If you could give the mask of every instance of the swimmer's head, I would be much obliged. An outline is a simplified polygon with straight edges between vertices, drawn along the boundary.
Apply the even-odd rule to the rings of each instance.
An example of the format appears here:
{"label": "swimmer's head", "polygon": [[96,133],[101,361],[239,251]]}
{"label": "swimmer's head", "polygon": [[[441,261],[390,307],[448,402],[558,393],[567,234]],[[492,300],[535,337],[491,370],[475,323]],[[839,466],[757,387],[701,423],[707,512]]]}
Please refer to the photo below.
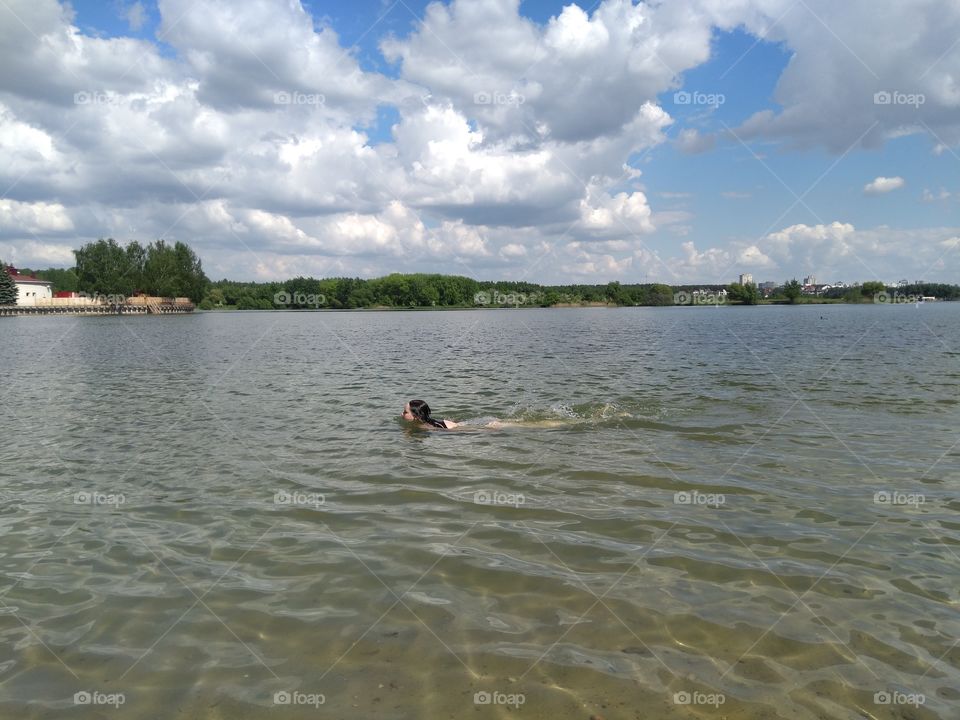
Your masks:
{"label": "swimmer's head", "polygon": [[443,423],[432,418],[430,407],[422,400],[410,400],[404,407],[402,414],[403,420],[418,421],[435,426],[444,427]]}

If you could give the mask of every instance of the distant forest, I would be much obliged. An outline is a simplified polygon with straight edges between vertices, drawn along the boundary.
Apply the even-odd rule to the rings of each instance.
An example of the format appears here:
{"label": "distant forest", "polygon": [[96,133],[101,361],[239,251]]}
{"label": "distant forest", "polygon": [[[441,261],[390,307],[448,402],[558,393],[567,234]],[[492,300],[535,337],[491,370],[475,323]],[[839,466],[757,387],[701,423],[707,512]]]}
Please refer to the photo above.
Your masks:
{"label": "distant forest", "polygon": [[130,296],[139,292],[151,295],[189,297],[202,309],[346,309],[365,308],[498,307],[600,304],[623,306],[656,306],[727,303],[756,304],[763,302],[797,303],[826,301],[843,302],[876,302],[879,294],[886,293],[889,302],[906,302],[914,296],[933,296],[941,300],[960,300],[960,286],[933,282],[889,289],[876,280],[851,288],[829,290],[821,297],[802,296],[799,283],[794,279],[764,298],[754,284],[706,285],[626,284],[615,282],[600,284],[543,285],[525,281],[479,281],[463,276],[435,274],[393,274],[376,279],[299,277],[284,281],[258,283],[226,280],[210,281],[204,273],[200,260],[191,248],[180,241],[168,246],[162,239],[143,247],[135,241],[123,246],[112,239],[102,239],[75,250],[76,266],[70,269],[20,270],[53,282],[55,290]]}

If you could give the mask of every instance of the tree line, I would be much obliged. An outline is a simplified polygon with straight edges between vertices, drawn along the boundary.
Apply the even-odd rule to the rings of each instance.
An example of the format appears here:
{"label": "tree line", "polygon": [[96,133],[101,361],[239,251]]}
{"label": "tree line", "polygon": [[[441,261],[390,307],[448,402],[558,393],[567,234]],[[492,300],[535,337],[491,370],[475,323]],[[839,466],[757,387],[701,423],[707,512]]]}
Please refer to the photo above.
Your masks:
{"label": "tree line", "polygon": [[[600,304],[624,306],[664,306],[704,302],[704,297],[695,293],[707,290],[714,302],[754,305],[765,301],[795,303],[804,302],[801,284],[794,278],[765,299],[755,284],[706,285],[624,284],[615,281],[604,284],[543,285],[524,281],[479,281],[465,276],[419,273],[396,273],[375,279],[298,277],[284,281],[267,282],[211,281],[205,276],[199,257],[186,243],[158,240],[145,246],[133,241],[124,246],[109,238],[90,242],[74,252],[76,263],[74,268],[31,271],[39,277],[53,282],[54,290],[129,296],[139,292],[154,296],[188,297],[202,309],[326,309],[533,306]],[[829,290],[823,295],[824,299],[848,302],[875,301],[878,294],[925,295],[950,300],[960,299],[960,285],[928,283],[888,289],[882,282],[871,281],[857,287]],[[0,300],[11,293],[0,277]]]}
{"label": "tree line", "polygon": [[179,241],[171,245],[160,239],[145,246],[133,240],[124,247],[111,238],[90,242],[74,252],[76,265],[69,269],[30,270],[26,268],[19,268],[23,274],[34,274],[39,278],[52,282],[54,291],[81,292],[91,294],[131,296],[138,293],[164,297],[189,297],[194,303],[200,303],[207,293],[209,281],[203,271],[201,260],[189,246]]}
{"label": "tree line", "polygon": [[201,309],[232,308],[240,309],[313,308],[348,309],[378,307],[388,308],[553,306],[567,304],[674,305],[674,290],[668,286],[656,284],[628,285],[613,283],[593,285],[579,284],[548,286],[522,281],[480,281],[463,276],[419,273],[407,274],[395,273],[381,278],[367,279],[345,277],[322,279],[299,277],[287,281],[258,283],[223,280],[212,282],[208,294],[200,305]]}

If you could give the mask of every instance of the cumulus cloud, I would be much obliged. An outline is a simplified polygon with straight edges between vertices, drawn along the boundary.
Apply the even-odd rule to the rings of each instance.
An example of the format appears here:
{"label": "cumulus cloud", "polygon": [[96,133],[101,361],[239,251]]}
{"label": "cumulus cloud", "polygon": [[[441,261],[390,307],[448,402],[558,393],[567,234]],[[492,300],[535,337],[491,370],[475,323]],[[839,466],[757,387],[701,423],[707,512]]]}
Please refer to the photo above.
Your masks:
{"label": "cumulus cloud", "polygon": [[41,233],[57,233],[71,230],[75,227],[64,206],[58,203],[47,203],[41,202],[27,203],[6,199],[0,199],[0,237],[7,232],[36,234]]}
{"label": "cumulus cloud", "polygon": [[757,246],[781,268],[793,267],[823,274],[844,276],[848,281],[857,278],[889,280],[907,273],[914,277],[943,278],[950,258],[960,243],[956,228],[933,228],[916,230],[881,227],[859,231],[850,223],[834,222],[814,225],[797,224],[769,234]]}
{"label": "cumulus cloud", "polygon": [[588,188],[587,196],[580,201],[580,226],[592,234],[599,236],[646,233],[654,232],[654,227],[651,221],[651,211],[644,193],[638,191],[628,194],[623,192],[610,196],[593,186]]}
{"label": "cumulus cloud", "polygon": [[14,242],[6,242],[0,241],[0,257],[5,263],[20,267],[35,269],[53,266],[70,266],[76,261],[73,252],[73,246],[65,244],[56,244],[49,242],[43,242],[31,239]]}
{"label": "cumulus cloud", "polygon": [[868,195],[878,195],[885,194],[904,187],[905,181],[903,178],[898,176],[889,178],[880,176],[864,186],[864,193]]}
{"label": "cumulus cloud", "polygon": [[519,15],[519,0],[486,0],[482,3],[456,0],[448,5],[432,3],[410,38],[385,40],[381,45],[387,59],[399,63],[404,78],[429,88],[434,97],[445,100],[478,121],[488,138],[519,138],[527,144],[550,140],[570,144],[617,134],[637,117],[644,105],[675,84],[678,74],[707,60],[710,52],[710,27],[700,13],[683,14],[659,5],[633,3],[628,0],[605,0],[589,15],[575,4],[569,4],[543,27]]}
{"label": "cumulus cloud", "polygon": [[886,140],[908,134],[927,134],[932,144],[960,144],[960,86],[955,82],[960,68],[960,46],[955,42],[960,30],[960,5],[950,0],[899,3],[879,17],[871,0],[851,0],[841,3],[823,0],[795,3],[790,0],[743,1],[701,0],[703,6],[718,27],[731,28],[741,25],[749,32],[790,49],[792,57],[776,86],[775,99],[783,109],[759,111],[734,131],[743,139],[770,138],[785,141],[793,147],[824,146],[838,154],[856,146],[879,148]]}
{"label": "cumulus cloud", "polygon": [[[368,69],[327,20],[317,20],[298,1],[158,0],[158,33],[166,46],[134,37],[97,37],[79,28],[68,4],[47,0],[6,0],[0,4],[0,189],[0,251],[21,263],[72,263],[69,248],[97,237],[183,239],[198,249],[211,275],[268,278],[304,273],[375,274],[399,270],[451,270],[519,276],[531,266],[548,279],[630,277],[697,280],[741,266],[774,272],[789,266],[846,268],[861,254],[877,263],[902,262],[901,243],[924,242],[936,251],[951,238],[942,231],[856,230],[844,223],[788,227],[758,240],[676,244],[695,229],[691,192],[682,186],[656,193],[638,183],[644,155],[666,143],[674,120],[657,99],[682,87],[683,73],[709,60],[715,31],[739,28],[787,47],[793,56],[775,90],[778,109],[758,112],[731,129],[738,137],[844,151],[856,141],[871,147],[907,133],[934,133],[943,152],[959,142],[960,47],[950,48],[960,29],[960,8],[946,0],[927,0],[923,14],[907,3],[878,16],[865,1],[710,0],[658,3],[603,0],[590,13],[571,3],[542,24],[521,16],[519,0],[460,0],[430,4],[406,36],[384,36],[378,45],[394,69],[387,73]],[[705,153],[731,134],[698,128],[677,127],[674,146],[686,154]],[[141,1],[114,5],[135,30],[150,19]],[[392,128],[369,131],[384,106],[396,112]]]}

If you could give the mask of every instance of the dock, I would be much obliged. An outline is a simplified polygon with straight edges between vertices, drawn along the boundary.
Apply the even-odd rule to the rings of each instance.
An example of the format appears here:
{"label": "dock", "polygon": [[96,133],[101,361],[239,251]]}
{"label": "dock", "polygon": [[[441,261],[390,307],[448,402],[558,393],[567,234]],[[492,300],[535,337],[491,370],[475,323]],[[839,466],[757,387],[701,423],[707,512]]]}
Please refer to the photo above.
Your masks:
{"label": "dock", "polygon": [[0,305],[0,316],[25,316],[48,315],[81,316],[125,315],[176,315],[193,313],[195,305],[187,298],[140,296],[132,296],[120,302],[105,302],[97,298],[56,298],[39,300],[33,305]]}

